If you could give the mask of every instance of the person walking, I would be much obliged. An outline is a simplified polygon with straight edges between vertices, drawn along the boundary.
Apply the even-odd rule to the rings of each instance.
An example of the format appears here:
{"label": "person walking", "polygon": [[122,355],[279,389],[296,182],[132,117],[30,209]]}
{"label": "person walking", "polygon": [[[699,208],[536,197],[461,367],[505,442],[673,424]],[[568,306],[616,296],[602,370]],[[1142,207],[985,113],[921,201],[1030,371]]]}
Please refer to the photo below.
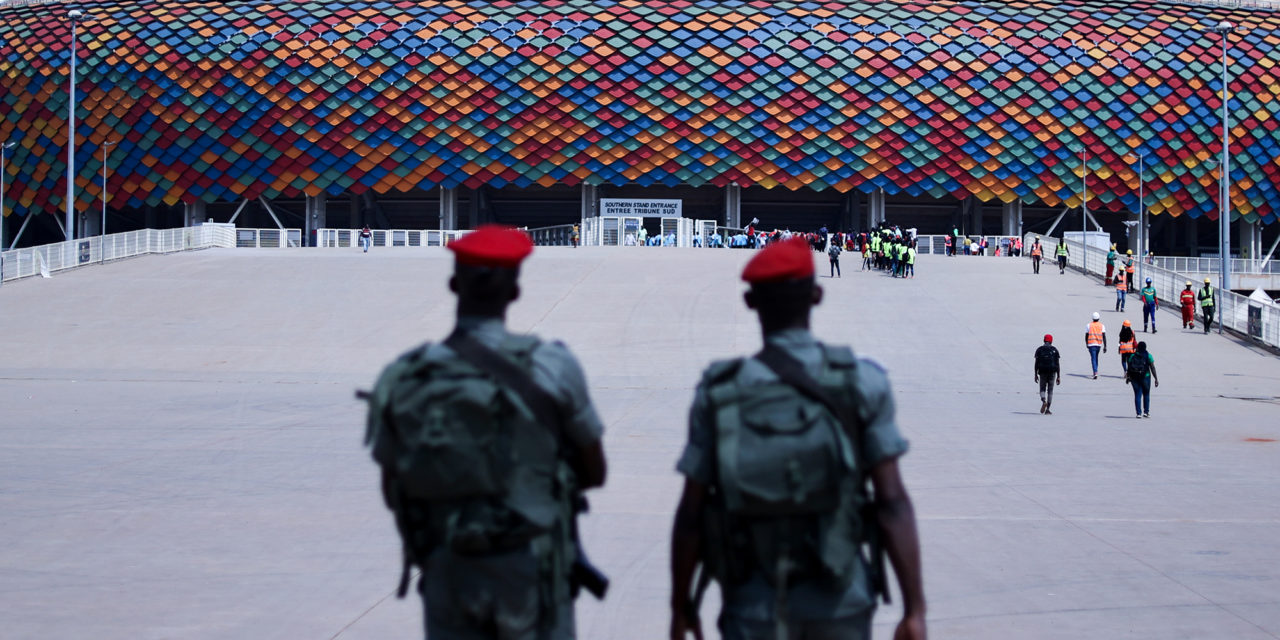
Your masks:
{"label": "person walking", "polygon": [[367,253],[370,247],[371,241],[371,230],[366,224],[359,233],[360,242],[364,252]]}
{"label": "person walking", "polygon": [[1053,338],[1051,334],[1045,334],[1042,345],[1038,347],[1034,355],[1035,367],[1035,379],[1038,384],[1042,404],[1040,410],[1041,414],[1052,415],[1051,408],[1054,385],[1061,385],[1060,370],[1060,355],[1056,347],[1052,346]]}
{"label": "person walking", "polygon": [[1132,385],[1134,392],[1135,413],[1137,418],[1150,418],[1150,404],[1152,385],[1153,381],[1155,387],[1159,387],[1154,356],[1148,352],[1147,344],[1143,341],[1136,344],[1136,351],[1129,360],[1124,381]]}
{"label": "person walking", "polygon": [[840,272],[839,257],[842,250],[839,244],[835,243],[830,243],[827,249],[827,253],[829,257],[831,273],[831,277],[840,277]]}
{"label": "person walking", "polygon": [[1122,373],[1127,371],[1129,358],[1136,350],[1136,335],[1133,330],[1129,320],[1125,319],[1118,335],[1118,351],[1122,365]]}
{"label": "person walking", "polygon": [[1184,290],[1180,293],[1180,303],[1182,315],[1182,325],[1184,329],[1194,329],[1196,293],[1192,290],[1193,284],[1190,280],[1186,281]]}
{"label": "person walking", "polygon": [[1203,317],[1204,329],[1205,334],[1209,333],[1214,319],[1216,303],[1216,292],[1211,284],[1211,279],[1206,277],[1203,288],[1199,290],[1197,297],[1200,304]]}
{"label": "person walking", "polygon": [[506,308],[519,297],[518,268],[534,247],[525,232],[484,224],[447,246],[456,256],[449,288],[457,297],[456,328],[445,341],[416,348],[385,367],[368,399],[367,443],[381,469],[383,500],[393,512],[403,542],[404,564],[398,596],[406,595],[414,566],[421,570],[417,588],[424,601],[426,635],[432,640],[495,638],[518,640],[569,640],[575,636],[573,579],[585,574],[598,579],[578,582],[602,597],[601,576],[586,562],[576,533],[576,514],[583,509],[582,491],[605,484],[606,469],[601,440],[603,426],[591,401],[581,365],[563,344],[506,331]]}
{"label": "person walking", "polygon": [[1150,319],[1150,323],[1151,333],[1157,333],[1155,322],[1155,316],[1159,303],[1158,297],[1156,289],[1152,285],[1152,278],[1149,277],[1145,279],[1145,285],[1140,292],[1140,297],[1143,303],[1143,311],[1144,333],[1147,332],[1148,318]]}
{"label": "person walking", "polygon": [[905,262],[906,276],[904,277],[914,278],[914,265],[916,258],[917,252],[914,245],[907,245],[905,252]]}
{"label": "person walking", "polygon": [[1092,367],[1092,375],[1093,379],[1097,379],[1099,351],[1106,354],[1107,348],[1105,329],[1104,325],[1100,321],[1100,315],[1097,311],[1092,314],[1092,321],[1087,325],[1085,337],[1087,349],[1089,349]]}
{"label": "person walking", "polygon": [[1126,250],[1127,258],[1124,267],[1126,279],[1130,291],[1137,292],[1136,269],[1136,261],[1131,250]]}
{"label": "person walking", "polygon": [[1043,255],[1043,248],[1038,235],[1035,239],[1032,246],[1031,245],[1030,253],[1033,265],[1033,274],[1039,274],[1040,270],[1040,265]]}
{"label": "person walking", "polygon": [[[888,553],[902,593],[902,616],[894,636],[900,640],[926,639],[925,603],[918,536],[912,504],[897,466],[908,447],[898,429],[887,373],[877,363],[855,357],[850,348],[819,343],[810,331],[811,308],[822,301],[822,290],[814,281],[814,262],[805,243],[783,242],[765,249],[745,266],[741,278],[749,284],[744,301],[758,315],[764,347],[757,355],[712,363],[702,374],[689,415],[688,438],[676,469],[686,477],[671,534],[671,621],[668,639],[702,638],[699,617],[700,598],[712,578],[721,589],[720,637],[727,640],[818,639],[868,639],[877,595],[886,593],[881,552]],[[879,541],[865,558],[862,550],[873,540]]]}
{"label": "person walking", "polygon": [[1108,286],[1112,284],[1113,275],[1116,261],[1118,256],[1116,249],[1116,245],[1112,244],[1106,256],[1106,269],[1104,285]]}
{"label": "person walking", "polygon": [[1127,279],[1124,271],[1120,271],[1114,274],[1114,278],[1116,294],[1115,312],[1123,312],[1125,308],[1127,289]]}
{"label": "person walking", "polygon": [[573,248],[577,248],[579,245],[580,234],[579,233],[579,224],[573,224],[571,232],[571,243]]}
{"label": "person walking", "polygon": [[1065,239],[1065,238],[1059,242],[1056,249],[1056,256],[1058,264],[1060,270],[1060,274],[1064,274],[1069,253]]}

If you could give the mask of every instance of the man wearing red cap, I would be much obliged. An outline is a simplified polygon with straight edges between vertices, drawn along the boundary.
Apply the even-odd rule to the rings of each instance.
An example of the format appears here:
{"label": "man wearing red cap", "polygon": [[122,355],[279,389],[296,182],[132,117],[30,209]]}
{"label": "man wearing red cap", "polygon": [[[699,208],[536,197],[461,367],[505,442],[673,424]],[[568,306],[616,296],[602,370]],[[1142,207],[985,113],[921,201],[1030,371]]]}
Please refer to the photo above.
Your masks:
{"label": "man wearing red cap", "polygon": [[[897,468],[897,460],[908,448],[895,423],[893,398],[886,372],[872,361],[857,359],[849,348],[823,345],[809,332],[811,307],[821,301],[823,290],[814,283],[814,256],[803,239],[770,244],[748,263],[741,277],[751,285],[744,301],[758,314],[765,348],[756,356],[713,363],[703,374],[690,412],[688,441],[677,468],[687,478],[672,530],[672,640],[682,640],[691,632],[701,639],[697,604],[710,579],[719,581],[723,605],[719,626],[723,640],[798,638],[824,640],[868,638],[877,594],[887,595],[882,553],[887,552],[902,588],[904,615],[895,637],[908,640],[925,638],[925,606],[918,541],[912,505]],[[870,558],[862,555],[864,542],[871,544]]]}
{"label": "man wearing red cap", "polygon": [[1040,413],[1047,415],[1053,414],[1050,409],[1054,385],[1061,385],[1060,370],[1060,355],[1056,347],[1052,346],[1053,338],[1051,334],[1044,334],[1043,343],[1035,352],[1035,380],[1037,381],[1042,402]]}
{"label": "man wearing red cap", "polygon": [[518,267],[534,248],[526,233],[493,225],[483,226],[447,246],[455,255],[455,270],[448,287],[458,296],[456,329],[443,343],[424,344],[386,367],[370,397],[367,440],[382,471],[382,491],[404,541],[405,565],[399,594],[404,597],[413,565],[422,568],[418,588],[424,600],[427,636],[434,640],[485,638],[556,640],[574,637],[573,599],[579,584],[603,593],[576,540],[576,513],[583,489],[602,485],[605,477],[601,422],[589,398],[582,368],[564,345],[506,331],[506,308],[519,297]]}

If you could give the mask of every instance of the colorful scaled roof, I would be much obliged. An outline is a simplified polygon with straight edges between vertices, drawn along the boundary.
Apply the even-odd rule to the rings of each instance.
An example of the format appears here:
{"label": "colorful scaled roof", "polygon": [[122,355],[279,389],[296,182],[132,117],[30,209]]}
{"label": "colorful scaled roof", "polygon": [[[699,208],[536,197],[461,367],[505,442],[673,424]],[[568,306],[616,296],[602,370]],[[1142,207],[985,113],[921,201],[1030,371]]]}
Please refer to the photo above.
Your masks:
{"label": "colorful scaled roof", "polygon": [[1216,217],[1216,169],[1208,162],[1220,151],[1220,38],[1203,28],[1226,18],[1250,30],[1230,36],[1233,208],[1248,219],[1274,220],[1280,182],[1278,13],[1147,1],[1030,0],[1007,2],[586,1],[377,1],[253,2],[103,0],[0,8],[0,140],[19,141],[7,165],[10,203],[17,213],[60,211],[64,194],[69,24],[60,18],[73,6],[92,14],[78,39],[77,196],[85,208],[100,196],[101,149],[107,141],[112,206],[372,190],[379,193],[443,186],[593,184],[703,184],[898,192],[1079,205],[1080,145],[1087,151],[1090,206],[1135,210],[1139,180],[1128,153],[1146,156],[1145,199],[1154,212]]}

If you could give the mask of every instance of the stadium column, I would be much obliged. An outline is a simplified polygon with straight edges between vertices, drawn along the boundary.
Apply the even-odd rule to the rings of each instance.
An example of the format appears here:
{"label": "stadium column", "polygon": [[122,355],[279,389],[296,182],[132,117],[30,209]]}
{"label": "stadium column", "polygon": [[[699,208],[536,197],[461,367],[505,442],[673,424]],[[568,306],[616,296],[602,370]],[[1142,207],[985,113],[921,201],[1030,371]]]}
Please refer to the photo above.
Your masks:
{"label": "stadium column", "polygon": [[454,230],[457,226],[457,189],[441,187],[439,229],[444,230]]}
{"label": "stadium column", "polygon": [[885,193],[883,189],[878,188],[868,195],[867,218],[867,228],[874,228],[879,224],[886,221],[885,200]]}
{"label": "stadium column", "polygon": [[[308,227],[306,234],[310,240],[318,230],[328,227],[327,218],[327,195],[323,192],[315,196],[306,196],[305,207],[306,223]],[[311,241],[311,246],[316,246],[317,242]]]}
{"label": "stadium column", "polygon": [[1246,221],[1242,216],[1238,221],[1238,242],[1240,250],[1240,257],[1251,259],[1260,259],[1262,254],[1261,229],[1258,223]]}
{"label": "stadium column", "polygon": [[984,226],[984,209],[982,201],[973,196],[967,198],[970,217],[968,235],[985,235]]}
{"label": "stadium column", "polygon": [[1002,216],[1001,235],[1008,236],[1016,236],[1021,235],[1022,221],[1022,202],[1016,199],[1014,202],[1004,203],[1002,207]]}
{"label": "stadium column", "polygon": [[597,186],[592,184],[582,183],[580,218],[583,220],[599,216],[599,199]]}
{"label": "stadium column", "polygon": [[205,220],[206,205],[204,201],[197,200],[189,203],[184,203],[184,212],[183,227],[193,227]]}
{"label": "stadium column", "polygon": [[736,184],[730,184],[725,187],[725,226],[731,228],[736,229],[741,228],[741,187]]}

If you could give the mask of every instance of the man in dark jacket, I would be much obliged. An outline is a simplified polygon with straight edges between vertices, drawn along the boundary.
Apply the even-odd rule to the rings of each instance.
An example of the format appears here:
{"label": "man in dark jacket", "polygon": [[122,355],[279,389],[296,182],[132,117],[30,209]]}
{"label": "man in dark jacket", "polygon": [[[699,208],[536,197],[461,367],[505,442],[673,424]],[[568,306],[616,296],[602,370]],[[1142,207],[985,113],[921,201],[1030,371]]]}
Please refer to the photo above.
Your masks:
{"label": "man in dark jacket", "polygon": [[1054,386],[1061,384],[1059,359],[1060,355],[1058,351],[1052,344],[1053,338],[1051,334],[1046,334],[1042,345],[1035,351],[1035,378],[1039,385],[1040,396],[1042,400],[1041,413],[1047,415],[1051,415],[1050,407],[1052,400]]}

